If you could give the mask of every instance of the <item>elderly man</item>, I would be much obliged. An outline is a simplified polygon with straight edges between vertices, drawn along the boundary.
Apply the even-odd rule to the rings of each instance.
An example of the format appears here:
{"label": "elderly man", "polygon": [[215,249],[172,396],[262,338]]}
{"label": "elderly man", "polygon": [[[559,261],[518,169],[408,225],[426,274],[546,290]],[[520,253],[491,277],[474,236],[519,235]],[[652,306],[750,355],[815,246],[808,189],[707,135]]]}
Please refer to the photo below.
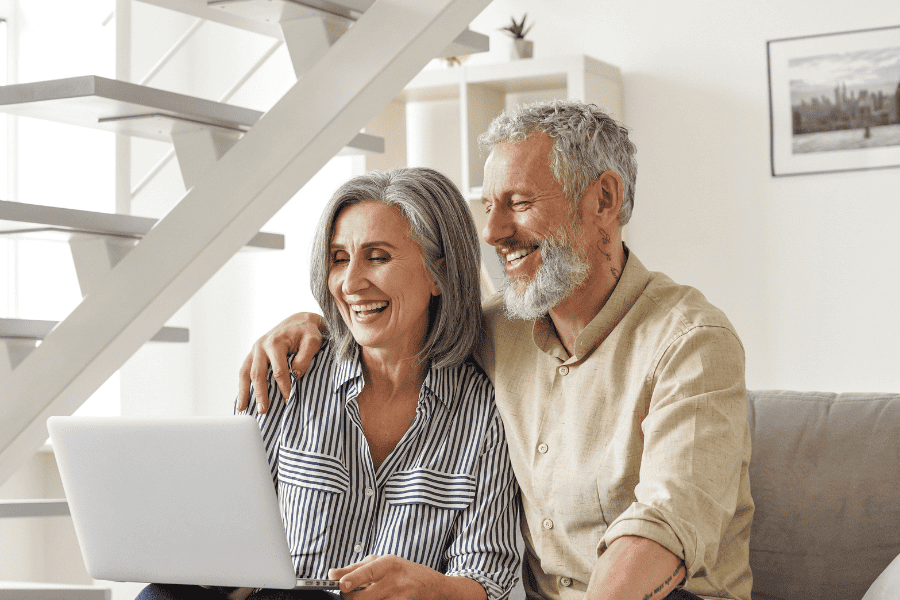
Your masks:
{"label": "elderly man", "polygon": [[[495,247],[507,273],[503,291],[485,303],[490,336],[480,359],[496,387],[496,400],[505,424],[514,471],[521,485],[526,553],[524,583],[528,597],[650,600],[691,597],[750,599],[749,537],[753,511],[748,474],[750,447],[742,345],[730,322],[695,289],[675,283],[663,274],[649,271],[622,242],[622,228],[631,217],[636,176],[635,149],[624,128],[594,106],[567,101],[531,105],[497,117],[479,141],[490,152],[485,168],[483,204],[488,217],[483,240]],[[241,399],[247,398],[250,378],[264,391],[269,361],[281,387],[289,388],[287,352],[319,346],[317,317],[297,314],[259,340],[241,370]],[[306,369],[302,358],[290,367],[297,372]]]}

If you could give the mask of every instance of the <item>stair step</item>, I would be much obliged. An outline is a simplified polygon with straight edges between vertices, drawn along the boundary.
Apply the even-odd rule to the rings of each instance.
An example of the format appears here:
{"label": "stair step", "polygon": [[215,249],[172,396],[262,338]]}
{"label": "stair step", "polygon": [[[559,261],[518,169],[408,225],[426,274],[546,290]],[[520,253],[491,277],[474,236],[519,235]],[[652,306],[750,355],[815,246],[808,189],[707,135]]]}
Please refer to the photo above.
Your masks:
{"label": "stair step", "polygon": [[[38,340],[44,339],[57,324],[57,321],[8,318],[0,318],[0,339],[15,339]],[[167,327],[162,327],[149,341],[176,343],[187,343],[189,339],[189,329],[182,327]]]}
{"label": "stair step", "polygon": [[[147,3],[198,17],[281,39],[282,33],[279,22],[326,14],[355,21],[373,4],[375,0],[142,0]],[[449,46],[440,53],[438,57],[447,57],[488,51],[489,44],[489,36],[468,30],[463,30]]]}
{"label": "stair step", "polygon": [[[0,111],[11,114],[100,129],[117,133],[162,141],[171,141],[173,133],[180,133],[213,127],[236,132],[247,132],[263,114],[259,111],[126,82],[90,75],[62,79],[0,86]],[[359,132],[340,154],[354,154],[383,152],[384,144],[382,138]]]}
{"label": "stair step", "polygon": [[60,516],[65,516],[70,514],[69,506],[65,499],[27,499],[25,500],[0,500],[0,518],[35,517]]}
{"label": "stair step", "polygon": [[87,585],[40,583],[11,581],[0,581],[0,600],[111,600],[111,588]]}
{"label": "stair step", "polygon": [[[158,221],[153,218],[46,206],[0,200],[0,236],[5,235],[34,238],[62,239],[67,240],[76,235],[103,236],[110,236],[140,239],[150,231]],[[248,243],[246,247],[250,248],[283,250],[285,246],[284,234],[259,232]]]}

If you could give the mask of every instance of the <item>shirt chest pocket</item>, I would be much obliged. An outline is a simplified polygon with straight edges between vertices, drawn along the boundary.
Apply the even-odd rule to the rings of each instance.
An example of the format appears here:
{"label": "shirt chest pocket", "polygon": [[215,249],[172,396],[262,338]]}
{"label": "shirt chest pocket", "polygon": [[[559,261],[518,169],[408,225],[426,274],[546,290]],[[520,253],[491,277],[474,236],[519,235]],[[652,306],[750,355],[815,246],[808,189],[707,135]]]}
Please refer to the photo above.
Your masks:
{"label": "shirt chest pocket", "polygon": [[439,509],[462,510],[469,506],[475,498],[476,488],[476,480],[472,475],[447,473],[426,469],[415,469],[394,473],[387,482],[384,489],[385,500],[392,506],[413,505],[428,505]]}
{"label": "shirt chest pocket", "polygon": [[347,492],[350,484],[349,472],[339,459],[329,455],[299,450],[282,446],[279,448],[278,477],[280,482],[318,491],[342,494]]}

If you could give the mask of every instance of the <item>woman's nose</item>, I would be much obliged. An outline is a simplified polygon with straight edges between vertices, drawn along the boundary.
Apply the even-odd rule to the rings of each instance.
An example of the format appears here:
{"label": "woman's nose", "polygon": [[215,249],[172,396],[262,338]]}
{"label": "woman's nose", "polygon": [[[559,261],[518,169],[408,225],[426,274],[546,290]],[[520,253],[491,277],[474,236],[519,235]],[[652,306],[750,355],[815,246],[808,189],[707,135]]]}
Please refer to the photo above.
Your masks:
{"label": "woman's nose", "polygon": [[361,259],[351,258],[344,272],[344,278],[342,284],[342,292],[346,295],[352,295],[367,287],[367,279],[365,273],[365,261]]}

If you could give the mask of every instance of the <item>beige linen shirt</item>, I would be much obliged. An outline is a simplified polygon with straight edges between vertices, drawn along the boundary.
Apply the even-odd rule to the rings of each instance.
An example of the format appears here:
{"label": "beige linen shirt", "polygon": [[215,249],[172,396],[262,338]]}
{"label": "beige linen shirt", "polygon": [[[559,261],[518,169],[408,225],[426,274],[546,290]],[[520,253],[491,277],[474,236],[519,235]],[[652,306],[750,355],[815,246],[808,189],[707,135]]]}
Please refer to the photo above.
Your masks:
{"label": "beige linen shirt", "polygon": [[693,288],[677,284],[661,273],[649,272],[632,252],[616,287],[603,309],[577,337],[574,356],[568,356],[550,320],[516,321],[504,317],[501,297],[494,296],[485,307],[490,331],[483,363],[496,388],[496,401],[505,424],[513,466],[522,490],[526,558],[523,578],[529,597],[581,600],[598,556],[617,538],[628,535],[653,539],[684,560],[690,577],[684,588],[704,597],[749,600],[752,580],[749,565],[749,540],[753,509],[748,476],[750,440],[742,345],[727,317]]}

